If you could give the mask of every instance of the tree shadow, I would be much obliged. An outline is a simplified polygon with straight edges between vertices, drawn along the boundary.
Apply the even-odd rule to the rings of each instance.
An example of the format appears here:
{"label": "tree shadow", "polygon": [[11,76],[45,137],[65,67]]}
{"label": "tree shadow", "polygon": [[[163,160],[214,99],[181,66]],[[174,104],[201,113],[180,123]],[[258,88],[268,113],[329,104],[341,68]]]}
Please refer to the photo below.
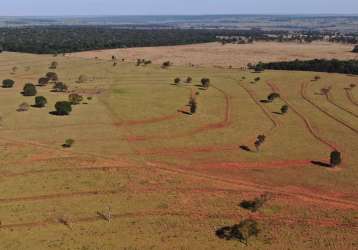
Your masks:
{"label": "tree shadow", "polygon": [[311,161],[312,164],[315,165],[328,168],[331,168],[331,165],[327,163],[320,161]]}
{"label": "tree shadow", "polygon": [[176,111],[186,115],[191,115],[193,114],[187,111],[181,110]]}
{"label": "tree shadow", "polygon": [[241,145],[240,148],[241,150],[249,152],[253,152],[252,151],[249,147],[245,145]]}
{"label": "tree shadow", "polygon": [[262,103],[270,103],[270,101],[268,100],[263,100],[265,99],[259,101]]}
{"label": "tree shadow", "polygon": [[275,112],[271,112],[274,114],[281,115],[283,115],[283,113],[274,111]]}

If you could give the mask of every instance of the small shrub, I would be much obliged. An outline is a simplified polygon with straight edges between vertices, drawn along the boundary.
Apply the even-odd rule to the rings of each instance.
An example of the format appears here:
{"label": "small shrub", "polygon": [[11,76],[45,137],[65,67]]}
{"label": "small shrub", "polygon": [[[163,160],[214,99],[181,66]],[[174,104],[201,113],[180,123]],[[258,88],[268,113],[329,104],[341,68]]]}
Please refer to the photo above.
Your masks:
{"label": "small shrub", "polygon": [[175,78],[174,81],[175,84],[179,84],[181,81],[181,79],[179,78]]}
{"label": "small shrub", "polygon": [[203,78],[201,79],[201,83],[204,89],[205,87],[206,89],[209,88],[210,84],[210,79],[208,78]]}
{"label": "small shrub", "polygon": [[262,79],[259,77],[257,77],[253,80],[256,82],[260,81]]}
{"label": "small shrub", "polygon": [[68,148],[72,147],[75,141],[72,139],[66,139],[64,144],[62,146],[66,148]]}
{"label": "small shrub", "polygon": [[50,64],[49,69],[56,69],[58,65],[59,64],[55,61],[54,61]]}
{"label": "small shrub", "polygon": [[23,89],[23,95],[26,96],[34,96],[38,93],[37,92],[35,85],[31,83],[27,83],[27,85],[26,83]]}
{"label": "small shrub", "polygon": [[269,102],[273,102],[276,98],[280,98],[280,94],[273,92],[275,93],[271,93],[270,96],[269,94],[267,98]]}
{"label": "small shrub", "polygon": [[62,82],[56,82],[53,86],[53,90],[57,92],[64,92],[68,90],[68,89],[67,85]]}
{"label": "small shrub", "polygon": [[4,88],[12,88],[15,83],[15,81],[10,79],[5,79],[4,81],[3,79],[2,86]]}
{"label": "small shrub", "polygon": [[38,85],[43,86],[47,85],[49,83],[50,79],[46,77],[42,77],[38,79]]}
{"label": "small shrub", "polygon": [[190,106],[190,110],[191,114],[195,114],[197,110],[197,104],[195,100],[196,99],[191,99],[189,104]]}
{"label": "small shrub", "polygon": [[48,72],[46,75],[46,77],[50,80],[48,81],[52,81],[54,82],[58,81],[59,78],[58,77],[57,73],[53,72]]}
{"label": "small shrub", "polygon": [[44,107],[45,107],[47,103],[47,99],[45,97],[41,96],[36,96],[35,99],[35,106],[37,107],[41,107],[39,108]]}
{"label": "small shrub", "polygon": [[74,94],[70,94],[69,97],[69,101],[72,105],[76,105],[82,102],[83,98],[82,96],[76,93],[72,93]]}
{"label": "small shrub", "polygon": [[186,82],[187,84],[188,82],[188,84],[192,82],[192,77],[187,77]]}
{"label": "small shrub", "polygon": [[283,105],[281,108],[281,112],[282,114],[286,114],[287,113],[289,108],[288,105]]}
{"label": "small shrub", "polygon": [[245,209],[252,211],[250,212],[255,212],[259,210],[270,198],[270,196],[268,193],[264,193],[266,194],[263,194],[259,197],[258,197],[253,200],[244,200],[240,203],[240,207],[241,207]]}
{"label": "small shrub", "polygon": [[20,112],[25,112],[29,110],[30,106],[28,103],[24,102],[25,103],[21,103],[18,108],[17,111]]}
{"label": "small shrub", "polygon": [[167,68],[171,66],[172,65],[170,61],[165,61],[164,63],[163,61],[162,68]]}

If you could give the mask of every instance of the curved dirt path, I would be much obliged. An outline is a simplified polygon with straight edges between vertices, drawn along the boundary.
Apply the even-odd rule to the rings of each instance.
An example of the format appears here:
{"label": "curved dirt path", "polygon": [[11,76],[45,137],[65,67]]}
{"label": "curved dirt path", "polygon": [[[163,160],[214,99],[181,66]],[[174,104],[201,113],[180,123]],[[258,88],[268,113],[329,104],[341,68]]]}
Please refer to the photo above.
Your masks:
{"label": "curved dirt path", "polygon": [[345,92],[348,99],[353,105],[358,106],[358,103],[354,98],[352,94],[352,90],[350,89],[345,89]]}
{"label": "curved dirt path", "polygon": [[199,133],[206,132],[210,130],[219,129],[225,128],[229,126],[231,122],[231,105],[230,96],[223,90],[217,87],[213,86],[211,87],[215,89],[223,94],[225,100],[225,104],[224,117],[221,121],[215,123],[211,123],[205,124],[201,126],[190,131],[166,136],[157,135],[147,136],[130,136],[126,138],[125,139],[129,142],[146,141],[150,140],[171,139],[180,138],[190,136],[192,136]]}
{"label": "curved dirt path", "polygon": [[328,102],[336,107],[341,110],[353,116],[354,117],[358,118],[358,115],[351,111],[340,105],[335,102],[330,94],[326,94],[328,95],[325,95]]}
{"label": "curved dirt path", "polygon": [[307,96],[305,92],[307,86],[306,85],[308,84],[302,83],[301,86],[301,91],[300,93],[303,99],[305,100],[313,106],[318,110],[326,115],[337,122],[343,126],[347,128],[356,134],[358,134],[358,130],[341,120],[322,108],[314,102],[309,98]]}
{"label": "curved dirt path", "polygon": [[304,123],[306,128],[313,137],[318,141],[323,144],[327,146],[332,150],[336,150],[338,149],[337,145],[335,145],[327,140],[323,138],[316,132],[308,119],[308,118],[305,117],[305,115],[298,111],[295,107],[295,106],[290,103],[286,97],[285,97],[277,86],[269,82],[266,82],[267,85],[275,92],[280,93],[280,97],[290,108]]}

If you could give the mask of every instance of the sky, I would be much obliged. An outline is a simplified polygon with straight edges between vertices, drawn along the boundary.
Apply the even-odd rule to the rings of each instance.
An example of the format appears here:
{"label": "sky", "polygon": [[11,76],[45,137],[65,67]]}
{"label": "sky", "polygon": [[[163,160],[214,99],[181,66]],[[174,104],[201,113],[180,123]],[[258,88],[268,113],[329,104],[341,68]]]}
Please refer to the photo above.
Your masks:
{"label": "sky", "polygon": [[358,0],[51,0],[1,0],[0,12],[0,16],[28,16],[89,15],[171,15],[178,14],[182,15],[219,14],[358,14]]}

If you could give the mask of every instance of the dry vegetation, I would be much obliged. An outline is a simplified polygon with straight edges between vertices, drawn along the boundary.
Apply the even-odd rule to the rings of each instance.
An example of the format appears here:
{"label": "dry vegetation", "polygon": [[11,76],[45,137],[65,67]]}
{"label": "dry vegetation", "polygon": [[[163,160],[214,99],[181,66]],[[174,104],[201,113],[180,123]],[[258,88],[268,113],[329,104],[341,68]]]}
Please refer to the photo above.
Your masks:
{"label": "dry vegetation", "polygon": [[134,62],[139,58],[150,58],[155,63],[162,63],[163,61],[170,60],[176,65],[187,65],[192,64],[202,66],[242,67],[250,63],[278,61],[285,60],[322,58],[329,59],[333,58],[342,59],[357,59],[358,55],[350,52],[352,51],[352,45],[335,44],[323,42],[315,42],[311,44],[283,43],[265,42],[256,42],[258,43],[241,45],[233,44],[228,44],[224,46],[218,43],[213,43],[193,45],[158,47],[139,48],[117,49],[98,51],[83,52],[71,54],[71,56],[83,58],[92,58],[97,57],[103,59],[110,59],[113,54],[118,58],[124,58],[125,60]]}
{"label": "dry vegetation", "polygon": [[[98,56],[109,59],[113,51],[78,54],[74,57],[56,57],[6,53],[0,55],[0,79],[12,78],[16,82],[13,88],[0,89],[0,204],[0,234],[2,249],[357,249],[358,218],[358,117],[358,88],[349,88],[358,78],[337,74],[319,74],[320,78],[314,80],[317,73],[303,72],[279,72],[267,71],[260,74],[237,70],[173,66],[163,69],[158,65],[137,66],[133,63],[120,62],[113,68],[113,61],[77,58]],[[48,66],[55,59],[58,63],[56,72],[61,80],[69,86],[69,92],[80,93],[84,98],[81,104],[75,105],[70,116],[55,116],[50,114],[56,101],[67,100],[69,93],[51,92],[51,85],[37,88],[38,94],[46,97],[48,105],[41,109],[32,107],[26,112],[16,112],[18,105],[24,102],[33,104],[34,98],[20,95],[23,85],[28,82],[36,83],[37,79],[49,71]],[[237,224],[248,217],[257,222],[260,229],[258,237],[250,239],[247,246],[238,241],[228,241],[218,238],[215,233],[218,229]],[[210,45],[184,46],[166,56],[172,61],[186,48],[192,48],[190,61],[198,64],[205,59],[214,63],[216,57],[204,57],[201,51],[208,49],[209,53],[227,53],[233,46]],[[337,148],[343,155],[343,164],[334,169],[327,167],[330,152]],[[196,92],[197,112],[193,115],[186,114],[188,101]],[[261,133],[267,137],[257,153],[254,149],[254,142]],[[242,208],[242,201],[259,201],[252,211]],[[165,57],[153,54],[140,56],[160,63]],[[263,102],[272,91],[281,95],[271,103]],[[207,90],[200,87],[200,80],[206,77],[210,79],[210,86]],[[173,84],[175,78],[187,79],[190,75],[192,82]],[[63,148],[62,144],[70,138],[76,142],[69,148]],[[279,109],[288,104],[288,112],[282,116]],[[119,50],[118,58],[130,58],[123,51]],[[322,95],[322,88],[330,88],[329,96]],[[270,54],[269,44],[263,44],[265,53]],[[236,54],[238,64],[246,57]],[[78,82],[80,75],[85,75],[87,80]],[[299,49],[292,49],[291,54],[300,54]],[[16,73],[12,73],[13,66],[17,66]],[[301,45],[305,48],[318,45]],[[331,45],[344,50],[341,45]],[[201,48],[197,55],[194,48]]]}

